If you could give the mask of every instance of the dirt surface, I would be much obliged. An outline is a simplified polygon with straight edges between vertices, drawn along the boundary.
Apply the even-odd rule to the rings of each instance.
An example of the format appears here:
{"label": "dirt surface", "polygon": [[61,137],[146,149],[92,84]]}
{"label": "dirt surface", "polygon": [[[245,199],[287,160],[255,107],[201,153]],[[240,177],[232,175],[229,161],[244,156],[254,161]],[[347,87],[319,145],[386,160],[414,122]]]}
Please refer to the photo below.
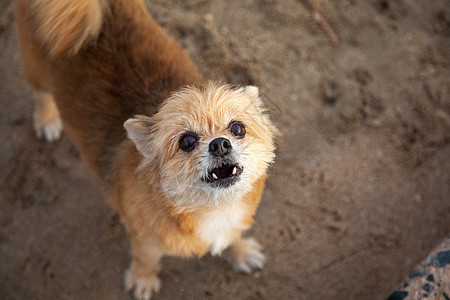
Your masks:
{"label": "dirt surface", "polygon": [[[200,259],[165,258],[160,276],[164,287],[155,299],[385,299],[429,252],[450,233],[450,67],[450,5],[448,0],[390,1],[383,0],[365,1],[348,0],[316,2],[331,26],[339,34],[340,42],[334,46],[320,27],[310,8],[301,1],[288,0],[284,1],[163,1],[151,1],[148,7],[155,18],[172,36],[185,45],[200,69],[212,78],[259,86],[276,123],[283,135],[278,140],[277,161],[271,169],[266,190],[251,233],[260,241],[268,258],[264,269],[249,275],[235,274],[224,260],[208,255]],[[98,182],[88,171],[68,138],[49,144],[35,139],[32,129],[32,107],[31,92],[23,78],[15,33],[14,0],[1,0],[0,5],[0,235],[0,299],[132,299],[123,289],[122,276],[130,261],[128,240],[118,217],[106,203]]]}

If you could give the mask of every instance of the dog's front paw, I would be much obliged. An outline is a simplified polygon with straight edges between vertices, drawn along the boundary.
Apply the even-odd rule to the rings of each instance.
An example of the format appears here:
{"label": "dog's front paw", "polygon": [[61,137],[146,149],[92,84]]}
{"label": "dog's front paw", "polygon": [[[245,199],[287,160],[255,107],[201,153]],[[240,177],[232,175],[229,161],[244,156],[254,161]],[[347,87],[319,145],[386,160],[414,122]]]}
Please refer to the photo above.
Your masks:
{"label": "dog's front paw", "polygon": [[49,142],[58,140],[60,138],[63,126],[61,120],[58,115],[58,117],[52,120],[44,122],[38,118],[35,117],[34,122],[34,129],[37,137],[39,138],[43,138],[47,141]]}
{"label": "dog's front paw", "polygon": [[154,274],[143,276],[138,277],[132,274],[131,271],[127,271],[125,278],[125,286],[127,291],[133,291],[133,294],[136,300],[147,300],[151,299],[152,295],[158,292],[160,288],[160,281],[157,275],[158,274]]}
{"label": "dog's front paw", "polygon": [[35,101],[34,122],[34,128],[37,138],[43,138],[47,141],[55,141],[59,139],[63,128],[63,124],[58,110],[53,98],[52,94],[47,92],[41,92],[35,91],[34,94]]}
{"label": "dog's front paw", "polygon": [[235,242],[228,248],[224,252],[224,256],[226,259],[232,266],[235,271],[240,272],[249,273],[255,269],[259,269],[263,267],[265,261],[265,257],[262,253],[260,244],[256,240],[252,238],[246,239],[241,239]]}

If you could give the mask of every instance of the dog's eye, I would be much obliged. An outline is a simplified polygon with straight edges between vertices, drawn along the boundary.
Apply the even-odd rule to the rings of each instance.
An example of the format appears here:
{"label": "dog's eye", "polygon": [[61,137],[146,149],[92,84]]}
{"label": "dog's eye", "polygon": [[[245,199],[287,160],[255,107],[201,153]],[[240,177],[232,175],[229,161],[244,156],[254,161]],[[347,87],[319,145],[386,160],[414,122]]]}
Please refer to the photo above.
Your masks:
{"label": "dog's eye", "polygon": [[245,136],[246,132],[245,128],[243,124],[239,122],[233,122],[230,127],[230,131],[232,134],[238,138],[242,138]]}
{"label": "dog's eye", "polygon": [[197,135],[191,133],[187,133],[181,137],[179,143],[180,147],[182,150],[187,152],[193,150],[197,145],[198,139],[199,139]]}

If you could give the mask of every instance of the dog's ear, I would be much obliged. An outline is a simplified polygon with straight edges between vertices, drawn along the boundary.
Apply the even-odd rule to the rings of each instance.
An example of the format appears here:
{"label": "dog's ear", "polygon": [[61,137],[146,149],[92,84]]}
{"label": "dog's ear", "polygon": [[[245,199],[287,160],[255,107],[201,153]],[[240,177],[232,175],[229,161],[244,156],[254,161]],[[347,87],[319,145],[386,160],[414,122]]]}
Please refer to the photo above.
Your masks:
{"label": "dog's ear", "polygon": [[251,101],[252,105],[256,108],[258,112],[262,113],[266,112],[266,110],[263,102],[261,98],[260,97],[259,88],[255,86],[249,85],[245,87],[244,88],[244,93]]}
{"label": "dog's ear", "polygon": [[255,86],[249,85],[247,86],[246,86],[244,90],[247,95],[252,99],[258,99],[259,97],[259,88]]}
{"label": "dog's ear", "polygon": [[153,131],[153,125],[154,123],[150,117],[145,116],[141,115],[138,115],[133,118],[131,118],[124,122],[124,126],[127,132],[128,138],[134,142],[138,151],[142,153],[145,157],[149,158],[151,154],[150,149],[151,149],[150,144]]}
{"label": "dog's ear", "polygon": [[259,88],[255,86],[249,85],[245,87],[244,87],[243,91],[244,95],[248,97],[251,101],[251,103],[252,107],[256,109],[257,112],[263,114],[267,111],[261,98],[260,97]]}
{"label": "dog's ear", "polygon": [[259,96],[259,89],[257,86],[251,85],[246,85],[248,86],[244,87],[244,93],[251,101],[252,106],[253,106],[258,112],[263,113],[267,110],[264,107],[264,105],[260,97]]}
{"label": "dog's ear", "polygon": [[269,117],[267,108],[265,106],[260,96],[259,89],[258,87],[249,85],[244,88],[244,94],[251,99],[253,107],[260,113],[258,117],[254,116],[252,121],[256,121],[264,128],[269,129],[271,135],[275,136],[276,135],[280,135],[280,131],[275,127]]}

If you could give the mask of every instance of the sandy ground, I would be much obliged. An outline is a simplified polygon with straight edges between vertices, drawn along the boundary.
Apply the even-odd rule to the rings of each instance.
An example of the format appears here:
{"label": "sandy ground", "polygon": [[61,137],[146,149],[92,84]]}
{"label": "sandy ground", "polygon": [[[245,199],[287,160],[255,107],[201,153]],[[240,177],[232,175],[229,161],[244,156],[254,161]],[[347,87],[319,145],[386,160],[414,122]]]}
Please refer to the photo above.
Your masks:
{"label": "sandy ground", "polygon": [[[185,45],[201,70],[212,78],[260,86],[275,122],[284,135],[278,139],[277,162],[272,168],[252,233],[261,243],[268,259],[264,269],[249,275],[235,274],[224,261],[208,255],[200,259],[164,258],[161,274],[163,288],[155,299],[385,299],[429,252],[450,233],[450,67],[450,5],[448,0],[389,1],[383,0],[359,1],[353,0],[317,1],[321,10],[340,37],[339,45],[333,46],[313,17],[310,9],[301,1],[207,1],[161,1],[150,1],[149,9],[170,35]],[[48,144],[36,139],[33,134],[31,93],[23,78],[15,33],[14,0],[1,0],[0,5],[0,289],[1,299],[132,299],[123,289],[122,276],[130,261],[128,240],[118,217],[105,202],[99,184],[82,163],[74,147],[65,135],[60,141]]]}

